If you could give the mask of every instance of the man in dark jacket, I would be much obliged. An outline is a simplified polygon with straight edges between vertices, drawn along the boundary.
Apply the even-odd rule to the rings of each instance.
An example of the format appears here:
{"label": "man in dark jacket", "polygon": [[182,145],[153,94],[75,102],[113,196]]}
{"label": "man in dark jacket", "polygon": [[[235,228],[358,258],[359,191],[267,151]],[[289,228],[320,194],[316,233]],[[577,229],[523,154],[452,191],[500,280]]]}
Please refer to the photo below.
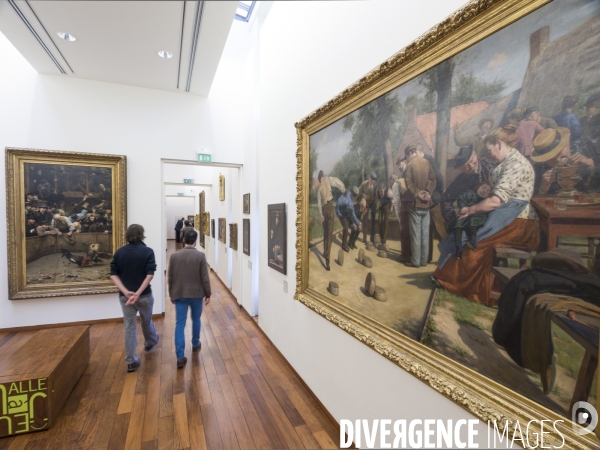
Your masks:
{"label": "man in dark jacket", "polygon": [[194,229],[189,220],[184,220],[184,226],[181,230],[179,234],[180,234],[180,242],[184,242],[184,237],[186,232]]}
{"label": "man in dark jacket", "polygon": [[120,301],[124,316],[126,361],[129,373],[135,371],[140,364],[140,361],[136,354],[137,342],[136,317],[139,311],[141,322],[141,326],[145,341],[144,345],[146,351],[150,351],[159,341],[152,319],[152,314],[154,301],[150,284],[156,269],[156,264],[153,250],[146,246],[143,242],[145,238],[144,229],[141,225],[133,224],[128,227],[126,234],[127,244],[119,249],[115,253],[110,265],[110,278],[120,291]]}
{"label": "man in dark jacket", "polygon": [[184,218],[182,218],[178,220],[174,229],[175,231],[176,239],[176,243],[181,243],[181,236],[180,234],[182,229],[184,225],[183,222],[184,222]]}
{"label": "man in dark jacket", "polygon": [[197,232],[192,229],[187,231],[184,236],[184,248],[180,251],[172,254],[169,261],[168,280],[168,290],[171,302],[175,304],[176,310],[175,346],[177,357],[177,367],[182,368],[187,362],[185,355],[185,338],[184,333],[188,311],[191,310],[192,328],[192,351],[197,352],[201,349],[200,338],[201,316],[204,305],[210,304],[211,288],[205,254],[195,249],[195,245],[197,238]]}
{"label": "man in dark jacket", "polygon": [[459,152],[452,161],[455,168],[462,172],[448,187],[443,194],[441,200],[441,210],[447,229],[453,227],[457,219],[453,204],[464,191],[471,190],[476,190],[480,184],[489,180],[494,166],[488,159],[480,159],[472,147],[462,147]]}

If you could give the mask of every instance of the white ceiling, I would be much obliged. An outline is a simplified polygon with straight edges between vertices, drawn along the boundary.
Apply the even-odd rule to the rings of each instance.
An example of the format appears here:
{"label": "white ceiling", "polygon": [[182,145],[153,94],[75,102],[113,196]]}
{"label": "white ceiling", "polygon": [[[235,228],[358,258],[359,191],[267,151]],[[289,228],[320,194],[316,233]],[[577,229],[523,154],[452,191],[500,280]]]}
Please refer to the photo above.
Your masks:
{"label": "white ceiling", "polygon": [[[238,1],[50,1],[0,0],[0,30],[38,72],[179,92],[188,92],[204,96],[208,94],[234,18]],[[58,37],[56,32],[66,32],[76,37],[77,41],[69,42]],[[167,50],[174,55],[167,60],[158,56],[159,50]]]}

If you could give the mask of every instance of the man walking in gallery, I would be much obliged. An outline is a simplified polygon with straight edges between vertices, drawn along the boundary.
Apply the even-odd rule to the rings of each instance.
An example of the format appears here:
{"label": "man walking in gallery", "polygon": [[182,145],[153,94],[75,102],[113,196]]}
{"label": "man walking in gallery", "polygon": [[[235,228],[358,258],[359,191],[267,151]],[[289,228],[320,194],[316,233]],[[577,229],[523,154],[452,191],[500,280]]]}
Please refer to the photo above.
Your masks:
{"label": "man walking in gallery", "polygon": [[140,314],[142,332],[145,340],[144,345],[146,351],[150,351],[159,341],[152,319],[152,315],[154,300],[150,284],[156,270],[155,256],[153,250],[144,244],[144,228],[137,224],[133,224],[128,227],[126,234],[126,245],[116,251],[110,265],[110,278],[120,291],[119,299],[123,312],[123,318],[125,330],[125,348],[126,354],[125,361],[128,367],[128,372],[134,372],[140,364],[140,360],[136,354],[137,342],[136,315]]}
{"label": "man walking in gallery", "polygon": [[182,218],[177,221],[174,229],[175,231],[176,238],[176,242],[177,244],[181,243],[181,236],[180,234],[182,229],[184,225],[183,222],[184,222],[184,218]]}
{"label": "man walking in gallery", "polygon": [[187,231],[192,230],[194,229],[189,220],[184,220],[184,227],[181,229],[180,234],[180,242],[183,242],[185,234]]}
{"label": "man walking in gallery", "polygon": [[410,212],[410,221],[409,221],[411,244],[411,264],[406,263],[415,267],[425,266],[427,262],[429,250],[429,241],[430,213],[429,209],[432,204],[432,195],[436,186],[436,181],[435,174],[429,162],[418,154],[418,149],[414,146],[409,145],[406,150],[406,157],[409,161],[407,167],[405,175],[407,188],[415,196],[415,205],[414,210]]}
{"label": "man walking in gallery", "polygon": [[188,310],[191,309],[192,329],[192,352],[197,352],[201,349],[200,337],[202,306],[210,304],[211,289],[205,254],[195,248],[197,233],[194,229],[186,231],[184,238],[184,248],[180,251],[172,254],[169,261],[168,278],[168,290],[171,302],[175,304],[176,314],[175,341],[175,347],[177,358],[177,368],[182,368],[187,362],[185,355],[185,338],[184,333]]}
{"label": "man walking in gallery", "polygon": [[322,169],[318,175],[319,186],[317,198],[318,210],[321,214],[321,221],[323,225],[323,240],[324,250],[323,255],[326,262],[326,270],[330,271],[330,254],[333,237],[333,230],[335,215],[333,200],[333,195],[332,188],[338,188],[343,194],[346,190],[343,182],[336,177],[324,176]]}

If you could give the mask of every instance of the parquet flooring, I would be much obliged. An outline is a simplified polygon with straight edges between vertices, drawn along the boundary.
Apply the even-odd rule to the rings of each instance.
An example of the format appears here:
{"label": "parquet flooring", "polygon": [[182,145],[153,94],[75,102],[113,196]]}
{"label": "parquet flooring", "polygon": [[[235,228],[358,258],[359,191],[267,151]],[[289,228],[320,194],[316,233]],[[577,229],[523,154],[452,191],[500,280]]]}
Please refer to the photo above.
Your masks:
{"label": "parquet flooring", "polygon": [[[124,359],[123,326],[121,322],[92,325],[90,329],[91,361],[56,421],[49,430],[0,439],[0,450],[85,449],[132,449],[153,450],[174,449],[337,448],[340,428],[325,412],[251,318],[237,307],[237,302],[212,271],[213,300],[203,311],[201,334],[202,350],[198,353],[191,353],[191,324],[188,319],[186,330],[186,354],[188,362],[184,369],[177,369],[173,342],[175,315],[174,305],[168,303],[164,317],[154,321],[161,341],[151,352],[144,352],[142,335],[138,323],[139,355],[142,363],[137,372],[127,373]],[[32,332],[0,333],[0,346],[12,346],[31,338]]]}

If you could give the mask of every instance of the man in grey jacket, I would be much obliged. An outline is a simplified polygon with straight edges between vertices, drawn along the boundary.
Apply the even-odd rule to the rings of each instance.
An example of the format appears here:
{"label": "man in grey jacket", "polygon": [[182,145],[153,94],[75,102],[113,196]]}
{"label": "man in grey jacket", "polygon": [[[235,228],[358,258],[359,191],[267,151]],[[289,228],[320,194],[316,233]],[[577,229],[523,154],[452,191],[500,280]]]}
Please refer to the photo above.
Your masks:
{"label": "man in grey jacket", "polygon": [[197,352],[201,349],[200,338],[201,316],[204,305],[210,304],[211,289],[206,259],[203,253],[196,250],[195,245],[198,233],[192,229],[185,232],[184,239],[184,249],[171,255],[169,263],[168,278],[168,288],[171,301],[176,306],[175,348],[177,356],[177,367],[182,368],[187,362],[185,355],[185,338],[184,333],[188,310],[191,309],[192,329],[192,351]]}

